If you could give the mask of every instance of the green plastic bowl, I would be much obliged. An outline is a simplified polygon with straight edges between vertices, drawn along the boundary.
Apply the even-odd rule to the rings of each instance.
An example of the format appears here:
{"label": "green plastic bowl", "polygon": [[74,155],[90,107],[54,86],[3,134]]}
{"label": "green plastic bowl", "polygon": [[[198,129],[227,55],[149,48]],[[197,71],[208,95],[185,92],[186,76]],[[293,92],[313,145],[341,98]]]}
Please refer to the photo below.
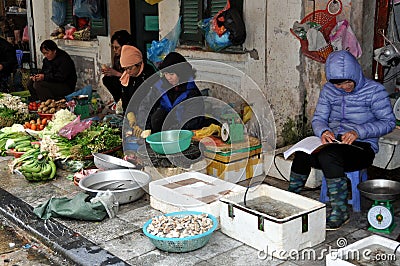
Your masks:
{"label": "green plastic bowl", "polygon": [[154,152],[161,154],[172,154],[184,151],[189,148],[193,134],[193,132],[189,130],[170,130],[166,131],[163,131],[152,134],[146,138],[146,141],[150,146]]}

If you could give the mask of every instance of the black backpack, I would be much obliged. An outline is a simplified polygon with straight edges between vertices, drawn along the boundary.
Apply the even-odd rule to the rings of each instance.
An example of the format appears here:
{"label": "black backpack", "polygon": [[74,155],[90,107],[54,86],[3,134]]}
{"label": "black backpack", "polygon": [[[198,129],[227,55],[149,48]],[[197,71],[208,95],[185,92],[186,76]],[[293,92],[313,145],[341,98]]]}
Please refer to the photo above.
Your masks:
{"label": "black backpack", "polygon": [[230,34],[229,38],[233,45],[239,45],[243,44],[246,38],[246,30],[244,22],[240,13],[236,8],[232,7],[222,12],[217,18],[217,23],[219,27],[224,26],[230,33]]}

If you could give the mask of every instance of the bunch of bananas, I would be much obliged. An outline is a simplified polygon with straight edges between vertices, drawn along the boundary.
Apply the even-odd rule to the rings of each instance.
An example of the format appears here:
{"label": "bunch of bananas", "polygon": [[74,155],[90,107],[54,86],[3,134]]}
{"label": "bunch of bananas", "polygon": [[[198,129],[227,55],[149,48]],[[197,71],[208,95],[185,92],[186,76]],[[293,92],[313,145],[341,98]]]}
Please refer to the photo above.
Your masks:
{"label": "bunch of bananas", "polygon": [[13,169],[15,166],[17,170],[21,172],[28,181],[39,181],[50,180],[54,178],[56,174],[56,166],[53,160],[45,153],[41,153],[39,148],[32,148],[26,152],[19,158],[14,160],[12,165]]}

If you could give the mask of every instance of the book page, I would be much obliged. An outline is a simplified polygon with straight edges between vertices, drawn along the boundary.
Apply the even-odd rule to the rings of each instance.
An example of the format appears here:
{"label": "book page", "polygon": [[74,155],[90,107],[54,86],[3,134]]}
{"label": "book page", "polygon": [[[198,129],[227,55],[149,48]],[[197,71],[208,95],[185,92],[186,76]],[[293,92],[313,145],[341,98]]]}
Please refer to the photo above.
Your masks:
{"label": "book page", "polygon": [[292,154],[297,151],[302,151],[308,154],[312,154],[313,152],[317,152],[324,147],[328,145],[334,144],[338,144],[349,145],[355,148],[363,150],[363,148],[352,144],[346,144],[334,139],[333,142],[330,142],[323,144],[320,138],[316,136],[310,136],[300,141],[283,153],[284,154],[284,158],[286,159]]}
{"label": "book page", "polygon": [[294,145],[286,151],[284,153],[284,158],[286,159],[293,153],[297,151],[302,151],[306,153],[310,154],[316,149],[323,144],[320,138],[316,136],[311,136],[306,138],[305,138]]}

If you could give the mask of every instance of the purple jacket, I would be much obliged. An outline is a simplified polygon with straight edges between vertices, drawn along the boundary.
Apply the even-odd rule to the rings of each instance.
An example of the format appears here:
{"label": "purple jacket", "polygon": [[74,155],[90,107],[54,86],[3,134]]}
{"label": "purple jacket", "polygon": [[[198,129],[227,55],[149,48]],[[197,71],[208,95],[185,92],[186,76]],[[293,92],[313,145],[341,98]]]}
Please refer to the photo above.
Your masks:
{"label": "purple jacket", "polygon": [[364,76],[360,65],[354,56],[345,50],[331,53],[327,60],[325,68],[326,76],[327,80],[336,79],[347,79],[355,81],[356,85],[353,91],[348,93],[341,89],[336,88],[332,83],[327,82],[321,91],[312,122],[313,129],[316,136],[321,137],[322,133],[327,130],[333,131],[335,135],[342,134],[352,130],[356,131],[359,137],[356,141],[361,141],[370,143],[373,150],[378,153],[378,138],[390,132],[395,128],[395,118],[388,95],[383,85]]}

